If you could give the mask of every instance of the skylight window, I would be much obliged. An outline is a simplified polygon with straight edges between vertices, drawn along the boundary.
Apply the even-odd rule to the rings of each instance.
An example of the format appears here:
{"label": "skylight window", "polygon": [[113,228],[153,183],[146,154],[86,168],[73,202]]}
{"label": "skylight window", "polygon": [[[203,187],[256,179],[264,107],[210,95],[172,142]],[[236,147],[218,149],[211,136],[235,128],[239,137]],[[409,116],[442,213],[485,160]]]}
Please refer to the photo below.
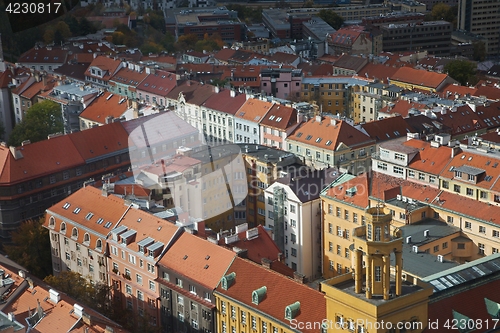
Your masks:
{"label": "skylight window", "polygon": [[275,115],[271,115],[269,118],[269,120],[274,120],[275,119]]}
{"label": "skylight window", "polygon": [[494,163],[493,168],[496,168],[498,165],[498,163]]}
{"label": "skylight window", "polygon": [[316,143],[320,143],[322,140],[322,138],[317,138],[316,141]]}
{"label": "skylight window", "polygon": [[95,222],[100,225],[101,224],[102,224],[104,220],[102,219],[104,218],[100,218]]}
{"label": "skylight window", "polygon": [[112,223],[108,221],[107,223],[106,221],[106,225],[105,223],[104,227],[109,229],[111,227]]}
{"label": "skylight window", "polygon": [[326,142],[326,146],[330,146],[332,143],[333,142],[329,140]]}
{"label": "skylight window", "polygon": [[310,140],[312,137],[312,135],[308,135],[306,138],[306,140]]}
{"label": "skylight window", "polygon": [[71,204],[67,202],[63,205],[63,209],[67,210],[71,205]]}
{"label": "skylight window", "polygon": [[280,122],[282,119],[283,118],[279,117],[276,119],[276,122]]}
{"label": "skylight window", "polygon": [[299,138],[301,137],[303,133],[301,132],[300,132],[296,135],[298,139]]}
{"label": "skylight window", "polygon": [[86,215],[86,219],[89,220],[94,216],[94,214],[90,212]]}
{"label": "skylight window", "polygon": [[73,212],[75,214],[77,214],[82,210],[78,207],[77,206]]}

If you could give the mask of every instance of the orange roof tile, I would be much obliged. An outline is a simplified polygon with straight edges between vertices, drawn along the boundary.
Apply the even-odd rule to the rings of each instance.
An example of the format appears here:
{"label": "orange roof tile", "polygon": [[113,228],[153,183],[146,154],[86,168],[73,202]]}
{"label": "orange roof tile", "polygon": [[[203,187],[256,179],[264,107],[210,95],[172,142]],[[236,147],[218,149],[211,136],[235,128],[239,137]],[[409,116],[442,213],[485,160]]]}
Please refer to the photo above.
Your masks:
{"label": "orange roof tile", "polygon": [[152,191],[146,188],[145,188],[138,184],[116,184],[115,183],[113,192],[116,194],[125,195],[132,195],[132,194],[138,197],[144,197],[148,198],[151,192]]}
{"label": "orange roof tile", "polygon": [[19,58],[17,62],[21,64],[34,63],[48,63],[46,64],[55,63],[64,63],[68,55],[68,51],[61,48],[53,48],[43,47],[41,48],[35,47],[22,54]]}
{"label": "orange roof tile", "polygon": [[162,96],[167,96],[168,92],[169,92],[175,87],[177,83],[176,79],[176,75],[165,71],[159,70],[152,74],[148,75],[137,87],[137,90],[139,90]]}
{"label": "orange roof tile", "polygon": [[234,92],[234,97],[231,96],[231,90],[223,89],[219,93],[211,95],[202,105],[207,108],[227,113],[233,115],[240,109],[247,99],[246,94]]}
{"label": "orange roof tile", "polygon": [[107,92],[102,95],[94,100],[80,115],[80,117],[97,123],[104,124],[106,123],[106,119],[109,115],[114,118],[120,118],[125,112],[128,108],[128,104],[122,96]]}
{"label": "orange roof tile", "polygon": [[[237,256],[228,270],[228,274],[233,272],[237,275],[228,290],[224,290],[220,284],[217,288],[217,292],[238,301],[255,310],[268,315],[274,318],[285,326],[290,326],[290,321],[285,318],[285,308],[290,305],[296,302],[300,302],[300,309],[294,319],[299,322],[321,323],[326,314],[326,301],[323,293],[308,287],[280,274]],[[268,287],[265,296],[261,302],[257,305],[252,302],[252,292],[264,286]],[[301,331],[306,333],[319,332],[318,328],[312,329],[308,327]]]}
{"label": "orange roof tile", "polygon": [[[344,202],[358,207],[364,210],[369,204],[369,178],[366,172],[348,181],[341,183],[334,187],[329,188],[325,193],[326,197],[334,198],[335,200]],[[346,194],[346,190],[354,187],[356,188],[356,193],[351,196]]]}
{"label": "orange roof tile", "polygon": [[[415,199],[422,202],[431,202],[440,192],[437,188],[433,188],[425,185],[416,183],[377,172],[373,172],[371,179],[371,196],[383,200],[387,200],[396,197],[396,194],[400,194],[407,197]],[[391,196],[386,195],[391,192]],[[396,192],[393,191],[396,187]]]}
{"label": "orange roof tile", "polygon": [[261,125],[282,130],[286,130],[288,128],[297,124],[297,111],[291,107],[285,106],[278,104],[274,104],[261,121]]}
{"label": "orange roof tile", "polygon": [[399,68],[383,64],[368,63],[360,70],[358,74],[363,77],[366,77],[370,79],[375,79],[379,80],[384,83],[388,83],[388,78],[392,76],[397,72]]}
{"label": "orange roof tile", "polygon": [[116,74],[112,76],[110,80],[111,82],[118,83],[134,87],[137,87],[148,75],[145,71],[139,72],[135,70],[132,70],[128,68],[121,68]]}
{"label": "orange roof tile", "polygon": [[497,101],[500,100],[500,88],[498,88],[490,86],[479,86],[476,91],[474,95],[478,97],[482,96],[486,96],[488,99]]}
{"label": "orange roof tile", "polygon": [[412,108],[419,110],[423,110],[428,108],[428,106],[424,104],[415,102],[410,102],[406,100],[397,99],[392,105],[387,105],[378,112],[396,115],[400,115],[403,117],[408,117],[409,113],[409,109]]}
{"label": "orange roof tile", "polygon": [[[49,222],[49,217],[54,215],[56,222],[53,230],[60,230],[60,225],[63,218],[67,221],[72,221],[73,223],[66,222],[66,230],[67,235],[71,235],[71,231],[73,227],[82,227],[93,232],[104,241],[106,236],[117,223],[122,215],[129,209],[124,200],[116,196],[112,195],[104,196],[101,190],[90,186],[86,186],[51,207],[47,209],[47,218],[45,219],[44,226],[50,229]],[[79,231],[79,241],[83,242],[84,233]],[[94,248],[97,238],[93,239],[91,235],[91,247]],[[90,213],[92,213],[92,217],[88,218]],[[113,223],[109,226],[107,222]]]}
{"label": "orange roof tile", "polygon": [[437,121],[441,122],[442,124],[451,128],[451,135],[462,135],[471,132],[475,132],[478,130],[485,129],[488,127],[478,114],[472,111],[472,109],[468,105],[464,105],[456,108],[456,110],[447,111],[446,114],[437,114]]}
{"label": "orange roof tile", "polygon": [[453,149],[447,146],[434,147],[428,142],[412,139],[414,140],[405,141],[402,145],[409,147],[417,148],[419,151],[408,166],[413,169],[436,175],[439,175],[448,164],[451,158]]}
{"label": "orange roof tile", "polygon": [[336,150],[338,146],[342,143],[347,146],[352,147],[360,147],[366,145],[374,144],[376,142],[365,134],[355,128],[344,121],[337,121],[332,125],[333,119],[329,118],[321,118],[321,121],[317,121],[317,116],[300,125],[288,139],[318,147],[332,150]]}
{"label": "orange roof tile", "polygon": [[408,67],[401,67],[389,79],[417,85],[428,87],[437,89],[442,82],[448,78],[448,74],[442,74],[423,70],[419,70]]}
{"label": "orange roof tile", "polygon": [[176,271],[188,278],[194,280],[210,289],[215,289],[220,280],[224,275],[236,256],[235,252],[188,233],[183,233],[168,250],[162,258],[159,263]]}
{"label": "orange roof tile", "polygon": [[444,98],[448,98],[453,100],[457,97],[454,95],[458,95],[462,97],[467,95],[468,94],[469,94],[474,97],[477,90],[476,88],[472,88],[455,84],[449,84],[445,86],[442,89],[441,93],[439,95]]}
{"label": "orange roof tile", "polygon": [[273,105],[272,103],[251,98],[246,101],[236,113],[235,116],[239,118],[255,122],[260,122],[266,115]]}

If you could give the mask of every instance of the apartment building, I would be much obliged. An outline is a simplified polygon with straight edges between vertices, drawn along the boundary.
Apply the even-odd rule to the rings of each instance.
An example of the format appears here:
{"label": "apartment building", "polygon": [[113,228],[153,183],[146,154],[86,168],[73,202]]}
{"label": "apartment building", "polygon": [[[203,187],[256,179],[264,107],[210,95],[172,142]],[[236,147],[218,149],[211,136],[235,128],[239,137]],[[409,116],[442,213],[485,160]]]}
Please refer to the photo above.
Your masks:
{"label": "apartment building", "polygon": [[306,164],[318,167],[325,166],[333,166],[346,169],[355,174],[367,171],[370,166],[370,160],[369,155],[375,152],[375,141],[345,121],[326,117],[317,116],[300,125],[286,140],[286,150],[303,158]]}
{"label": "apartment building", "polygon": [[234,123],[234,127],[235,143],[241,143],[258,144],[262,141],[260,135],[260,122],[265,118],[269,111],[273,106],[273,104],[269,102],[251,98],[247,100],[235,114]]}
{"label": "apartment building", "polygon": [[138,96],[137,92],[137,88],[142,82],[149,74],[149,69],[147,68],[145,69],[141,66],[128,63],[128,66],[120,69],[112,76],[109,80],[108,90],[114,94],[117,94],[124,97],[132,99],[136,99]]}
{"label": "apartment building", "polygon": [[487,38],[487,53],[489,57],[498,57],[500,49],[500,23],[498,19],[498,11],[500,8],[500,3],[494,0],[475,1],[473,0],[458,0],[458,29],[465,30],[474,34],[482,36]]}
{"label": "apartment building", "polygon": [[379,119],[379,111],[389,103],[395,100],[401,96],[402,90],[401,88],[393,85],[388,85],[378,82],[370,83],[364,86],[355,86],[351,91],[351,101],[350,106],[352,106],[352,112],[350,113],[355,123],[375,121]]}
{"label": "apartment building", "polygon": [[[2,201],[0,219],[0,235],[3,242],[8,242],[10,232],[14,231],[25,219],[35,219],[42,215],[47,209],[81,187],[90,178],[99,179],[105,174],[119,173],[128,169],[130,165],[127,146],[128,134],[120,122],[106,125],[67,135],[56,136],[46,140],[34,143],[26,143],[20,147],[12,147],[0,146],[2,171],[0,184]],[[5,172],[5,170],[18,170],[15,172]]]}
{"label": "apartment building", "polygon": [[96,99],[93,100],[88,107],[79,114],[80,124],[80,130],[83,130],[91,128],[95,126],[101,126],[111,122],[115,119],[120,119],[129,108],[129,103],[120,96],[107,92],[99,92]]}
{"label": "apartment building", "polygon": [[214,92],[201,106],[201,121],[203,125],[203,131],[207,144],[216,144],[234,142],[235,138],[234,133],[234,127],[235,115],[248,98],[246,94],[239,93],[233,90],[221,89],[218,87],[214,87]]}
{"label": "apartment building", "polygon": [[67,60],[69,54],[69,50],[61,47],[47,46],[43,47],[35,46],[21,55],[16,63],[16,67],[24,67],[40,71],[46,71],[49,73],[53,73],[53,70],[65,64]]}
{"label": "apartment building", "polygon": [[245,259],[236,257],[219,283],[214,293],[217,307],[216,317],[218,332],[242,332],[246,333],[255,332],[263,333],[268,332],[278,333],[291,332],[315,333],[326,332],[320,325],[325,318],[325,299],[323,293],[312,289],[300,282],[300,277],[295,281],[291,279]]}
{"label": "apartment building", "polygon": [[165,254],[158,264],[159,276],[158,281],[161,298],[161,324],[163,332],[195,331],[208,332],[219,332],[216,323],[216,311],[215,298],[213,293],[217,286],[236,256],[235,252],[186,232],[185,231]]}
{"label": "apartment building", "polygon": [[125,63],[123,63],[119,60],[115,59],[105,56],[98,56],[93,59],[88,68],[85,72],[85,81],[90,84],[99,87],[108,88],[110,79],[122,68],[125,67]]}
{"label": "apartment building", "polygon": [[333,168],[313,171],[304,168],[297,173],[279,178],[265,190],[266,214],[266,226],[272,231],[275,242],[284,254],[286,264],[295,271],[312,281],[321,276],[321,207],[320,192],[335,179],[339,176],[338,170]]}
{"label": "apartment building", "polygon": [[289,173],[294,174],[299,171],[301,167],[306,167],[298,163],[301,162],[294,154],[278,149],[261,145],[253,145],[239,144],[245,164],[246,172],[246,179],[248,184],[247,211],[247,221],[250,227],[266,224],[266,208],[264,191],[280,177],[285,173]]}
{"label": "apartment building", "polygon": [[292,133],[303,120],[303,118],[294,108],[278,104],[274,104],[263,119],[260,122],[260,130],[261,144],[282,149],[285,147],[285,141],[288,135]]}
{"label": "apartment building", "polygon": [[262,69],[260,75],[261,91],[268,95],[282,99],[298,99],[300,96],[302,76],[302,69],[282,68],[270,68],[268,69]]}
{"label": "apartment building", "polygon": [[150,73],[137,87],[137,100],[140,102],[157,107],[164,107],[168,104],[166,99],[169,92],[177,85],[176,75],[162,70],[151,71],[150,69]]}
{"label": "apartment building", "polygon": [[153,326],[160,326],[160,287],[158,281],[158,263],[160,259],[182,232],[182,229],[167,221],[158,218],[137,208],[130,208],[121,216],[116,216],[117,221],[109,232],[109,236],[106,241],[108,257],[109,277],[109,284],[112,288],[114,298],[126,308],[142,316]]}
{"label": "apartment building", "polygon": [[410,67],[400,67],[389,79],[389,83],[407,90],[419,89],[433,93],[440,91],[447,85],[455,81],[447,75],[423,70],[414,69]]}

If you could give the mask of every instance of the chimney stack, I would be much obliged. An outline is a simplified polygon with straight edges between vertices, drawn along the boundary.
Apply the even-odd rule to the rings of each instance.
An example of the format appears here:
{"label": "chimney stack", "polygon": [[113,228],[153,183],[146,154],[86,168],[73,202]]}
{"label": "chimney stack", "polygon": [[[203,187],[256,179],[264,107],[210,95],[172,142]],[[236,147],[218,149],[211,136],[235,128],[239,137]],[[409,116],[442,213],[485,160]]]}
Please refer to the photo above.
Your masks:
{"label": "chimney stack", "polygon": [[266,258],[261,258],[261,262],[262,266],[267,268],[270,269],[271,269],[271,267],[272,261],[270,259]]}
{"label": "chimney stack", "polygon": [[306,277],[302,274],[297,272],[294,272],[293,275],[294,281],[298,282],[302,284],[305,284],[307,281]]}

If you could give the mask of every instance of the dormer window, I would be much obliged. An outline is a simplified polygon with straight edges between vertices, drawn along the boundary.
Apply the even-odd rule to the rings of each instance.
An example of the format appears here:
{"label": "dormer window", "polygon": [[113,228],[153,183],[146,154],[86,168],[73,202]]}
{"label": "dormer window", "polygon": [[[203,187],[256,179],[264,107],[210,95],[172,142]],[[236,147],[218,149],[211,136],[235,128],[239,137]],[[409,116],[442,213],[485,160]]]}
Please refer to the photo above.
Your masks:
{"label": "dormer window", "polygon": [[265,286],[253,291],[252,294],[252,303],[256,304],[257,305],[261,302],[262,302],[265,296],[267,291],[267,287]]}
{"label": "dormer window", "polygon": [[53,229],[55,226],[55,219],[52,215],[49,220],[49,227]]}
{"label": "dormer window", "polygon": [[60,228],[60,232],[65,234],[66,232],[66,224],[63,222],[62,221]]}
{"label": "dormer window", "polygon": [[78,229],[74,227],[72,230],[72,234],[71,237],[73,238],[77,238],[78,236]]}
{"label": "dormer window", "polygon": [[457,170],[455,170],[455,177],[458,178],[462,178],[462,172]]}
{"label": "dormer window", "polygon": [[235,281],[236,273],[234,272],[231,273],[223,277],[221,281],[222,288],[225,290],[228,290],[234,282]]}
{"label": "dormer window", "polygon": [[296,301],[298,302],[292,303],[294,304],[288,305],[285,309],[285,319],[290,320],[294,319],[297,315],[300,310],[300,302]]}
{"label": "dormer window", "polygon": [[474,175],[470,175],[469,173],[468,178],[469,179],[467,180],[472,181],[474,182],[475,180],[475,176]]}

